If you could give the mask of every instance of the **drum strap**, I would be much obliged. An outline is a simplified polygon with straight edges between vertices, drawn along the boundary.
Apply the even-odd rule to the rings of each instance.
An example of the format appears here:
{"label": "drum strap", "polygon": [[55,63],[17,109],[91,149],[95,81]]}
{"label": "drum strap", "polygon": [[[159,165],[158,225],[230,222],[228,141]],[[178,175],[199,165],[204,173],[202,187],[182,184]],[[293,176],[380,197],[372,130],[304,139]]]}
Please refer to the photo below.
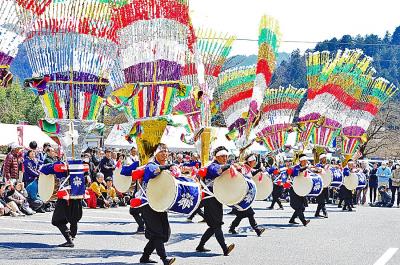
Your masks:
{"label": "drum strap", "polygon": [[200,179],[199,180],[199,181],[203,189],[203,192],[208,195],[213,197],[215,196],[209,189],[204,182]]}
{"label": "drum strap", "polygon": [[69,178],[70,177],[66,177],[64,181],[60,184],[59,191],[63,189],[63,188],[67,188],[68,187],[64,187]]}

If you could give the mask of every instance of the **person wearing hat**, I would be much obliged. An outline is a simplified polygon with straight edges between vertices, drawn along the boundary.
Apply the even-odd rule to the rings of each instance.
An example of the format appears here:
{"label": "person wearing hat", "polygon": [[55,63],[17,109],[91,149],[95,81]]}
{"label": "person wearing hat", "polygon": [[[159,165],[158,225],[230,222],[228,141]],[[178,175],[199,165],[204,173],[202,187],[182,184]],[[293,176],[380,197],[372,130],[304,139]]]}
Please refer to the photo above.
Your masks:
{"label": "person wearing hat", "polygon": [[211,193],[203,198],[204,212],[204,218],[208,226],[208,228],[202,236],[198,246],[196,248],[196,252],[209,252],[210,250],[206,249],[205,246],[206,242],[214,235],[222,249],[225,256],[228,256],[235,246],[233,243],[228,246],[225,242],[225,240],[222,229],[223,221],[223,205],[213,196],[212,196],[214,180],[222,174],[226,170],[230,168],[230,164],[227,164],[228,156],[228,150],[224,146],[220,146],[215,149],[214,154],[214,160],[207,168],[207,172],[205,178],[204,177],[205,184],[210,192]]}
{"label": "person wearing hat", "polygon": [[103,173],[105,178],[114,176],[113,175],[113,171],[115,170],[116,166],[115,162],[112,158],[112,153],[111,149],[106,149],[105,151],[105,155],[101,160],[99,165],[99,169],[101,173]]}
{"label": "person wearing hat", "polygon": [[6,157],[3,164],[3,168],[2,175],[5,180],[7,183],[11,183],[12,185],[17,181],[19,177],[20,167],[22,165],[23,159],[22,159],[20,151],[22,150],[22,147],[16,143],[12,143],[9,147],[10,147],[10,151]]}
{"label": "person wearing hat", "polygon": [[[321,193],[321,194],[316,197],[316,200],[318,204],[315,214],[315,217],[321,217],[328,218],[327,211],[325,205],[326,199],[328,196],[328,187],[324,187]],[[319,163],[314,166],[318,169],[320,170],[316,173],[321,173],[322,171],[322,169],[329,170],[329,166],[327,164],[327,159],[326,154],[321,154],[319,157]],[[320,211],[322,211],[323,215],[323,216],[320,215]]]}
{"label": "person wearing hat", "polygon": [[[168,242],[171,232],[167,212],[157,212],[152,209],[149,204],[147,204],[141,207],[141,211],[145,224],[145,237],[149,240],[145,247],[141,258],[140,259],[140,263],[157,263],[149,258],[151,254],[155,250],[163,262],[164,265],[169,265],[174,263],[176,259],[174,258],[168,258],[165,250],[164,243]],[[148,182],[159,175],[164,170],[168,170],[175,165],[167,164],[169,153],[169,151],[166,144],[160,143],[154,153],[154,159],[148,163],[145,167],[142,185],[144,191],[146,194]]]}
{"label": "person wearing hat", "polygon": [[[345,185],[340,186],[339,194],[340,198],[339,207],[341,206],[341,201],[344,201],[344,205],[342,209],[344,211],[353,211],[352,208],[352,191],[348,189],[347,189]],[[353,159],[349,159],[345,168],[343,168],[343,174],[344,178],[349,177],[351,173],[353,173],[357,171],[355,163]]]}
{"label": "person wearing hat", "polygon": [[[306,198],[302,196],[297,195],[294,190],[292,186],[289,191],[290,199],[290,205],[295,212],[293,214],[289,221],[290,224],[299,224],[294,219],[299,218],[303,225],[306,226],[310,221],[311,220],[306,220],[304,215],[306,200]],[[300,154],[299,159],[300,163],[294,167],[292,171],[292,175],[294,178],[299,177],[303,177],[302,173],[308,169],[308,160],[306,155],[304,154]]]}
{"label": "person wearing hat", "polygon": [[[247,218],[248,218],[249,222],[251,226],[254,230],[256,232],[257,236],[261,236],[261,235],[265,230],[265,228],[262,228],[258,227],[257,223],[254,217],[255,213],[251,206],[248,209],[244,210],[237,208],[236,209],[235,213],[236,217],[233,221],[230,226],[229,232],[232,234],[237,234],[236,228],[240,223],[242,219]],[[251,154],[246,157],[246,161],[243,167],[242,168],[242,173],[245,177],[250,179],[257,174],[262,171],[262,168],[256,170],[256,169],[253,168],[257,165],[257,159],[255,155]]]}
{"label": "person wearing hat", "polygon": [[[279,207],[279,210],[284,210],[283,206],[280,200],[281,197],[284,191],[284,188],[282,183],[279,183],[279,184],[275,181],[280,175],[280,169],[276,168],[273,164],[268,170],[268,172],[271,176],[273,181],[273,190],[271,196],[272,194],[272,200],[271,205],[266,209],[271,210],[275,209],[274,208],[275,203],[277,203]],[[280,167],[283,168],[284,168],[284,166]]]}

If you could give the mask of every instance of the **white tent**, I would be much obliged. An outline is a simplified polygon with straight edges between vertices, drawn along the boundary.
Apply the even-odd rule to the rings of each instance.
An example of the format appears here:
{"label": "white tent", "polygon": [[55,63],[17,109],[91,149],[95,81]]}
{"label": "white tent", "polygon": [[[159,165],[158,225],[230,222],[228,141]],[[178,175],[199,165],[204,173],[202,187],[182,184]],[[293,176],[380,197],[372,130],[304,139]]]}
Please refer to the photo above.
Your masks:
{"label": "white tent", "polygon": [[6,124],[0,123],[0,146],[6,146],[12,143],[19,143],[18,136],[19,138],[18,127],[22,127],[22,131],[23,145],[24,147],[28,147],[31,141],[36,141],[39,147],[43,146],[44,143],[49,143],[53,146],[57,146],[57,143],[53,140],[37,126],[27,125]]}
{"label": "white tent", "polygon": [[125,139],[125,135],[129,132],[131,124],[127,123],[123,123],[125,124],[118,124],[113,126],[113,128],[110,133],[106,139],[104,143],[105,147],[114,148],[125,149],[129,150],[132,146],[136,146],[136,143],[134,139],[132,143],[130,143]]}

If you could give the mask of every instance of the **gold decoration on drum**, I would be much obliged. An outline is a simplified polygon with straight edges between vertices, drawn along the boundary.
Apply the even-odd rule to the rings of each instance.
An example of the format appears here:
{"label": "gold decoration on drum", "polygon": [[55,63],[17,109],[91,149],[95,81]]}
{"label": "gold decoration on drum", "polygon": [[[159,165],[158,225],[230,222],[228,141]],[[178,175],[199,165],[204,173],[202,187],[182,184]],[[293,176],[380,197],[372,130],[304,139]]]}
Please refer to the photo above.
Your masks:
{"label": "gold decoration on drum", "polygon": [[167,120],[145,120],[140,122],[140,127],[141,125],[143,131],[136,139],[137,146],[138,148],[139,158],[141,165],[147,164],[152,156],[161,140],[162,137],[168,123]]}
{"label": "gold decoration on drum", "polygon": [[212,129],[211,127],[207,127],[206,129],[205,127],[201,135],[201,155],[200,153],[201,158],[201,162],[203,166],[206,166],[207,165],[209,161],[209,157],[211,145],[211,139]]}

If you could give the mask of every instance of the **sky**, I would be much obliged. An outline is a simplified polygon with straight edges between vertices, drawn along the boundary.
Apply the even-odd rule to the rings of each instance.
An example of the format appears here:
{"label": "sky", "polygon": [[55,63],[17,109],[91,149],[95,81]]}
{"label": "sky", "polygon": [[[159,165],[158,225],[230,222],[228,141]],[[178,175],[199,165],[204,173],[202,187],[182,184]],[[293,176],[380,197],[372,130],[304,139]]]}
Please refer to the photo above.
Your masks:
{"label": "sky", "polygon": [[[373,33],[383,37],[388,30],[391,34],[400,23],[400,1],[394,0],[333,0],[329,1],[323,0],[205,0],[190,0],[190,6],[193,23],[196,28],[210,28],[220,32],[228,33],[240,38],[257,39],[259,23],[263,13],[276,18],[279,22],[283,41],[319,41],[335,37],[339,38],[346,34],[354,36],[358,34],[364,35]],[[235,41],[231,55],[243,54],[248,55],[257,53],[257,42]],[[298,48],[302,51],[314,47],[316,43],[292,43],[282,42],[279,51],[288,52]]]}

